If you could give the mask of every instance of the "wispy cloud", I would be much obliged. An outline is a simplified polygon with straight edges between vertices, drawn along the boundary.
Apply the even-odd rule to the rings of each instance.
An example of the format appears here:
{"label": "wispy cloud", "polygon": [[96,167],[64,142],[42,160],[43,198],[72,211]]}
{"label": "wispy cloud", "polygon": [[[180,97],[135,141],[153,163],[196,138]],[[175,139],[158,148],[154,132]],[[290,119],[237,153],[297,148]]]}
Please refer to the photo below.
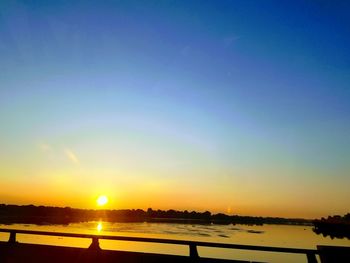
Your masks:
{"label": "wispy cloud", "polygon": [[71,162],[75,164],[79,164],[80,163],[78,157],[76,155],[71,149],[66,148],[65,147],[64,152],[66,156]]}
{"label": "wispy cloud", "polygon": [[58,147],[48,143],[44,142],[37,145],[38,148],[43,154],[48,156],[52,159],[53,157],[53,160],[62,160],[62,154],[66,158],[71,162],[75,164],[80,164],[80,163],[79,159],[75,153],[72,149],[66,147],[62,149],[63,148],[59,149]]}

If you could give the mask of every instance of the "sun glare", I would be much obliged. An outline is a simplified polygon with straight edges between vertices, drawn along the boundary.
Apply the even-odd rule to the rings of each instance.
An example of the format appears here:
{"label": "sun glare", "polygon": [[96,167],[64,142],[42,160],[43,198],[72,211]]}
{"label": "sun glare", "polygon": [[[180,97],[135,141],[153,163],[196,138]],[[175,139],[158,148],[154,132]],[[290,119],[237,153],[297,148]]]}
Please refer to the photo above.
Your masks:
{"label": "sun glare", "polygon": [[102,228],[102,224],[100,221],[97,226],[97,231],[100,232],[101,232]]}
{"label": "sun glare", "polygon": [[98,206],[103,206],[107,204],[108,203],[108,199],[107,196],[103,195],[102,195],[98,197],[97,202]]}

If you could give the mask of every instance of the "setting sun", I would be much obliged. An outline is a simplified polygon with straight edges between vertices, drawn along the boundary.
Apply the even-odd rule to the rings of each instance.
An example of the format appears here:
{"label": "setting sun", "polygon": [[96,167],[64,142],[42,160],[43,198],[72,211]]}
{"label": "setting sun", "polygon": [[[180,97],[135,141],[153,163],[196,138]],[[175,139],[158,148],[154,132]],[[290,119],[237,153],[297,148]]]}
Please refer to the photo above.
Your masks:
{"label": "setting sun", "polygon": [[108,203],[108,199],[107,196],[103,195],[102,195],[98,197],[97,202],[98,206],[103,206]]}

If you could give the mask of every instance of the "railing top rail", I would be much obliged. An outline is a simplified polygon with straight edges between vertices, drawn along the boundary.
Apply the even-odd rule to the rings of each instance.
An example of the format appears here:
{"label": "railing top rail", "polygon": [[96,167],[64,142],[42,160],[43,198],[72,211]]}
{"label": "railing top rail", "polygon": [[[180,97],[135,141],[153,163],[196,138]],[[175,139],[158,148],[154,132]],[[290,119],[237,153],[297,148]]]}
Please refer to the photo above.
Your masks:
{"label": "railing top rail", "polygon": [[0,232],[3,232],[21,234],[41,235],[50,236],[72,237],[79,238],[92,238],[124,241],[145,242],[160,243],[180,245],[192,245],[206,247],[226,248],[248,250],[264,251],[275,252],[294,253],[301,254],[318,254],[318,250],[314,249],[288,248],[283,247],[261,246],[252,245],[232,244],[220,243],[197,241],[179,240],[156,238],[137,237],[125,236],[100,235],[96,234],[90,234],[68,233],[60,232],[40,231],[30,230],[10,229],[6,229],[0,228]]}

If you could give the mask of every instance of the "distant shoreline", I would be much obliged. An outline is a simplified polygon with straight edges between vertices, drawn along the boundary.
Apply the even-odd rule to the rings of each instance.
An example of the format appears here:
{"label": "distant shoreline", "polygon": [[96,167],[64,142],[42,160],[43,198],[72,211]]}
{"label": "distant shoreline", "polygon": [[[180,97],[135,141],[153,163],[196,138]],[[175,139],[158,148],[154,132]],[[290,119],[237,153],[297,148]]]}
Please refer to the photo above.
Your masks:
{"label": "distant shoreline", "polygon": [[177,211],[172,209],[168,210],[154,210],[150,208],[146,211],[139,209],[105,210],[78,209],[67,207],[64,208],[60,207],[38,206],[30,205],[12,205],[0,204],[0,223],[5,224],[21,223],[26,224],[36,224],[40,225],[47,224],[61,224],[66,225],[72,223],[95,221],[100,220],[110,222],[148,222],[171,223],[194,224],[221,224],[225,225],[232,224],[260,225],[267,224],[294,225],[313,225],[313,220],[307,219],[300,219],[273,217],[259,217],[232,215],[227,215],[222,213],[212,214],[208,211],[204,212],[189,211]]}

